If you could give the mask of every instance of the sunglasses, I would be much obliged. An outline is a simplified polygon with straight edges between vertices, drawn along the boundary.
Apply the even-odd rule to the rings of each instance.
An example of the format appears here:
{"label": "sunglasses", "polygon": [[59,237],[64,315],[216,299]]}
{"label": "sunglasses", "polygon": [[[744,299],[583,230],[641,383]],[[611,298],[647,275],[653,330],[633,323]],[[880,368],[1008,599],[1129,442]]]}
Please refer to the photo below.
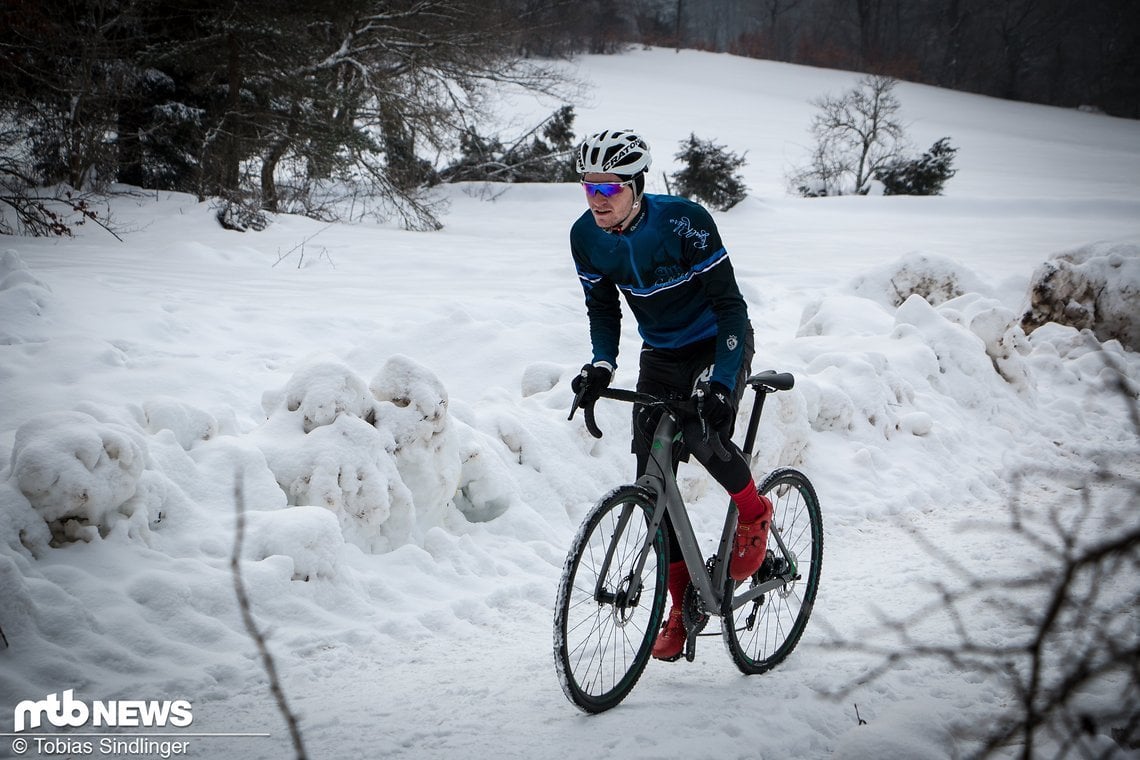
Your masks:
{"label": "sunglasses", "polygon": [[581,184],[585,191],[587,196],[598,195],[608,198],[612,197],[620,193],[624,187],[633,183],[633,179],[620,182],[611,182],[595,183],[582,181]]}

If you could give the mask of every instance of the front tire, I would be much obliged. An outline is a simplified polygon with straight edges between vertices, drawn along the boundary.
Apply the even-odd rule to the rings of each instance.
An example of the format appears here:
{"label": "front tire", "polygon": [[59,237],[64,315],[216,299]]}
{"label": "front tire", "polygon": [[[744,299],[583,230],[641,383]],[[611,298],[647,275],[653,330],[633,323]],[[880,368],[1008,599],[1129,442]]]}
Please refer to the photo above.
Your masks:
{"label": "front tire", "polygon": [[[755,576],[725,595],[722,627],[726,646],[737,667],[745,674],[758,674],[770,670],[785,659],[800,640],[814,606],[822,567],[823,539],[821,510],[814,488],[805,475],[791,468],[781,468],[770,473],[758,486],[758,492],[773,502],[773,521],[796,564],[794,570],[788,566],[774,538],[769,536],[768,557]],[[743,604],[733,599],[757,584],[778,576],[786,579],[782,586]]]}
{"label": "front tire", "polygon": [[[652,538],[652,550],[640,573],[641,593],[628,595],[639,552],[646,541],[654,504],[646,491],[635,486],[623,486],[603,498],[587,515],[574,540],[564,566],[556,604],[554,626],[554,649],[556,670],[566,697],[585,712],[598,713],[616,706],[632,690],[648,662],[664,610],[667,593],[668,551],[663,527]],[[602,579],[605,557],[612,551],[611,564]]]}

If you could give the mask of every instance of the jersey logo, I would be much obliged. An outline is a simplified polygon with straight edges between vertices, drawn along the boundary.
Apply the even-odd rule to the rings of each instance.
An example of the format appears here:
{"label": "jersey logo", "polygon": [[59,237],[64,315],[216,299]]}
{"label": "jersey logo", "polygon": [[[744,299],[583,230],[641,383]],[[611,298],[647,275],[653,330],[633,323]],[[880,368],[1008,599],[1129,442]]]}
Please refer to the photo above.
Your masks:
{"label": "jersey logo", "polygon": [[681,217],[680,219],[670,220],[674,225],[674,233],[679,237],[686,239],[697,238],[693,245],[698,249],[703,250],[707,249],[709,233],[707,230],[701,230],[693,228],[690,220],[686,217]]}
{"label": "jersey logo", "polygon": [[726,340],[726,344],[729,351],[735,351],[738,345],[738,340],[736,335],[729,335]]}
{"label": "jersey logo", "polygon": [[666,284],[681,279],[685,274],[684,269],[678,265],[662,265],[655,268],[653,274],[655,285]]}

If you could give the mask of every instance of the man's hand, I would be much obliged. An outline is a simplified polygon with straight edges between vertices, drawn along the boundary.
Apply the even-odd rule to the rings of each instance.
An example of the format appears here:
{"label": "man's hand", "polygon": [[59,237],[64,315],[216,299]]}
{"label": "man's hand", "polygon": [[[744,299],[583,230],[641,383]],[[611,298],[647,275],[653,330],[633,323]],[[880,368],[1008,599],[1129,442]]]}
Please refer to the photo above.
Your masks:
{"label": "man's hand", "polygon": [[699,384],[693,395],[697,400],[704,440],[711,447],[714,454],[722,460],[728,461],[731,456],[723,441],[730,439],[730,430],[735,414],[731,401],[731,395],[728,388],[717,382]]}
{"label": "man's hand", "polygon": [[695,395],[703,393],[700,408],[701,416],[707,430],[727,434],[735,416],[735,411],[732,406],[730,391],[719,382],[712,382],[697,388]]}
{"label": "man's hand", "polygon": [[603,391],[608,387],[612,377],[611,369],[601,365],[587,364],[582,367],[580,374],[573,378],[571,382],[571,388],[575,394],[581,394],[580,406],[588,406],[597,401]]}

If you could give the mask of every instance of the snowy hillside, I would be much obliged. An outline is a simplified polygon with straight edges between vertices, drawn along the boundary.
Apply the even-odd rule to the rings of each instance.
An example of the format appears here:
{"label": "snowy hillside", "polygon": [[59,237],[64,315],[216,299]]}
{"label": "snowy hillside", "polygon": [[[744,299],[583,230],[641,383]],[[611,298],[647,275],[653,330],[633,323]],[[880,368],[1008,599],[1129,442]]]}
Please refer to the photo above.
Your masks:
{"label": "snowy hillside", "polygon": [[[566,236],[585,203],[577,185],[449,186],[444,231],[414,234],[386,225],[332,225],[282,216],[261,234],[221,230],[209,206],[184,195],[139,191],[114,201],[122,244],[95,227],[70,240],[0,238],[0,734],[0,758],[27,737],[26,757],[53,753],[14,726],[17,703],[74,690],[74,700],[188,700],[193,725],[165,729],[81,728],[104,735],[167,733],[187,757],[282,758],[294,751],[256,648],[242,623],[230,567],[237,514],[247,523],[240,572],[311,758],[626,757],[945,758],[969,753],[977,730],[1010,706],[1009,684],[936,659],[912,660],[861,686],[881,657],[834,643],[835,638],[891,649],[879,618],[904,619],[935,599],[931,583],[967,584],[958,566],[985,577],[1018,577],[1060,556],[1009,531],[1010,502],[1017,496],[1029,525],[1078,510],[1080,477],[1099,466],[1138,477],[1138,440],[1108,364],[1140,378],[1140,355],[1054,322],[1026,335],[1018,326],[1035,269],[1064,253],[1107,289],[1114,318],[1126,327],[1140,311],[1140,123],[902,84],[895,90],[918,151],[948,135],[959,152],[944,197],[795,198],[784,193],[785,171],[807,158],[811,99],[851,88],[856,75],[717,55],[648,50],[574,63],[591,94],[575,106],[579,135],[612,126],[642,130],[657,156],[648,191],[661,193],[680,141],[693,133],[747,155],[748,200],[716,217],[750,308],[758,345],[753,368],[793,371],[798,384],[766,409],[754,472],[790,463],[813,478],[824,509],[826,544],[819,600],[801,646],[777,671],[744,679],[715,639],[703,639],[695,663],[651,663],[632,695],[613,712],[586,718],[562,696],[551,658],[555,587],[573,530],[596,498],[633,475],[625,405],[599,403],[600,441],[567,418],[570,378],[590,355],[585,315]],[[713,546],[727,498],[696,464],[680,473],[697,532]],[[1007,603],[972,602],[965,624],[972,640],[1018,641],[1028,634]],[[1084,539],[1137,520],[1135,507],[1111,480],[1096,490]],[[634,384],[638,338],[627,315],[616,385]],[[558,104],[512,98],[502,118],[532,125]],[[931,615],[915,633],[943,644],[962,635],[947,616]],[[1121,698],[1112,679],[1081,697],[1092,714]],[[102,756],[98,738],[72,734],[64,756]],[[1135,576],[1111,579],[1106,596],[1140,593]],[[1101,725],[1089,745],[1125,758]]]}

